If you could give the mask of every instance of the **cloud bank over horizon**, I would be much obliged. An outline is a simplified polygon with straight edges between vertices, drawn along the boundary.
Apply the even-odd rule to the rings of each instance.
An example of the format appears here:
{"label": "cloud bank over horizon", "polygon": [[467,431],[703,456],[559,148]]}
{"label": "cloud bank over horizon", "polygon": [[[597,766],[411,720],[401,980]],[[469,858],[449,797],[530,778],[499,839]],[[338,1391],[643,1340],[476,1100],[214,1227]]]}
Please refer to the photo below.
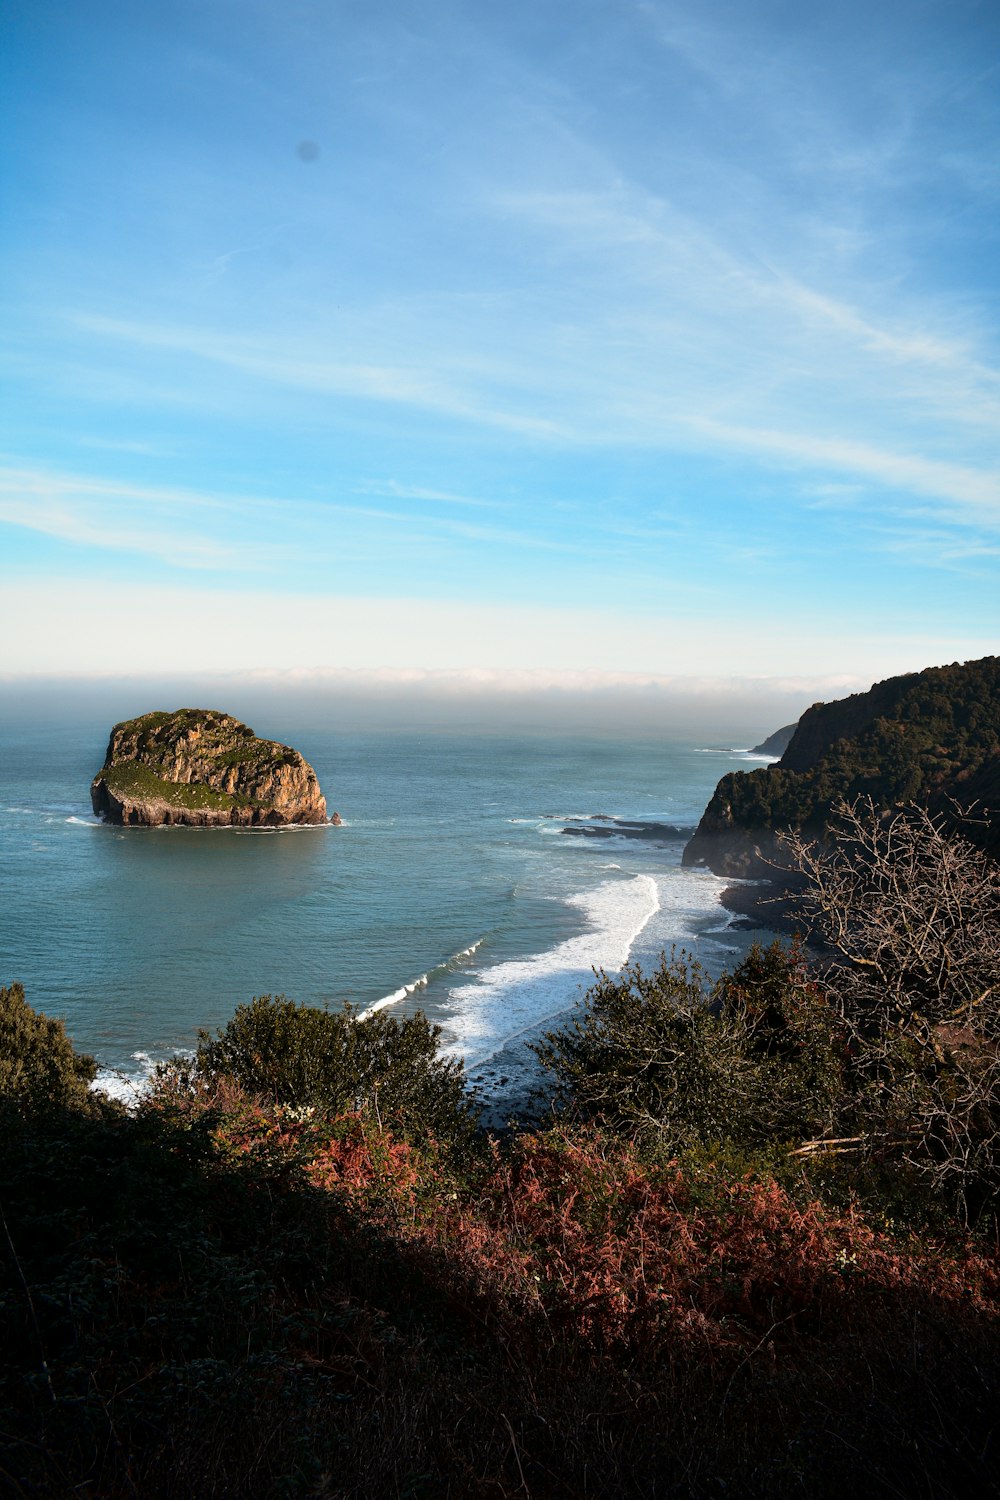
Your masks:
{"label": "cloud bank over horizon", "polygon": [[809,704],[843,697],[870,684],[849,679],[662,677],[642,674],[480,670],[191,670],[162,673],[101,671],[84,674],[0,675],[0,714],[23,725],[86,723],[100,736],[110,724],[155,709],[195,706],[222,708],[253,724],[257,732],[288,737],[302,727],[332,732],[378,730],[413,732],[442,730],[518,734],[575,732],[615,740],[688,738],[718,747],[749,747],[783,724],[795,721]]}
{"label": "cloud bank over horizon", "polygon": [[1000,639],[1000,101],[990,63],[1000,40],[1000,14],[974,0],[790,10],[776,0],[645,0],[625,8],[584,0],[513,0],[502,8],[447,0],[422,13],[396,0],[296,4],[110,0],[87,12],[65,0],[38,0],[11,17],[0,75],[10,123],[0,153],[9,192],[0,250],[0,296],[8,337],[0,366],[9,394],[0,431],[0,532],[11,589],[0,673],[86,673],[109,652],[122,671],[212,668],[485,669],[863,680],[995,650]]}
{"label": "cloud bank over horizon", "polygon": [[877,678],[992,653],[988,636],[866,635],[846,620],[836,636],[774,613],[732,622],[665,613],[641,599],[625,606],[563,608],[384,598],[336,598],[231,590],[222,591],[113,582],[94,592],[88,584],[68,580],[50,584],[10,584],[0,591],[0,636],[9,646],[0,662],[0,677],[209,673],[351,683],[365,680],[399,689],[414,684],[483,692],[575,690],[616,685],[699,688],[723,692],[728,681],[867,686]]}

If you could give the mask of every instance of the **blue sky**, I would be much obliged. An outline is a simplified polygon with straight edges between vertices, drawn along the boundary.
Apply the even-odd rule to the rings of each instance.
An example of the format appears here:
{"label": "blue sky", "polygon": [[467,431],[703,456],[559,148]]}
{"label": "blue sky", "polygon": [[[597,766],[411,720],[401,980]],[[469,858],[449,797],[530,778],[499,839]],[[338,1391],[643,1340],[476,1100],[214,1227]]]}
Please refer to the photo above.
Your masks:
{"label": "blue sky", "polygon": [[0,672],[268,668],[435,669],[858,679],[1000,650],[1000,11],[991,3],[663,3],[275,0],[9,0],[2,68],[0,283],[3,317],[0,537],[5,557]]}

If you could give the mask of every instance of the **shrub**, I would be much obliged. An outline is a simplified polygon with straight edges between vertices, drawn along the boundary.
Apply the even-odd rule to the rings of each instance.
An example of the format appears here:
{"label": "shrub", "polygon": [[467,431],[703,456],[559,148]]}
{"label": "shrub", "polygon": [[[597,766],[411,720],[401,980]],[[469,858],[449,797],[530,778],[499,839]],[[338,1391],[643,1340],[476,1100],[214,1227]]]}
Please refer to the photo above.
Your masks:
{"label": "shrub", "polygon": [[0,1103],[19,1112],[32,1112],[53,1107],[81,1107],[89,1103],[89,1086],[97,1074],[97,1063],[91,1056],[76,1052],[62,1022],[35,1011],[26,1001],[23,985],[16,983],[9,987],[0,987]]}
{"label": "shrub", "polygon": [[579,1013],[563,1029],[548,1034],[536,1053],[557,1080],[559,1102],[626,1134],[674,1151],[695,1144],[728,1141],[757,1146],[826,1129],[835,1116],[841,1085],[841,1048],[836,1018],[806,974],[797,952],[776,943],[765,951],[756,945],[740,966],[713,989],[699,966],[683,954],[662,962],[651,975],[631,964],[616,978],[600,972]]}
{"label": "shrub", "polygon": [[183,1088],[177,1075],[133,1113],[63,1111],[0,1134],[0,1492],[37,1497],[306,1500],[533,1495],[553,1500],[646,1500],[657,1494],[711,1500],[724,1492],[780,1500],[995,1494],[1000,1291],[997,1256],[968,1236],[900,1238],[850,1205],[832,1213],[739,1166],[650,1161],[630,1143],[589,1128],[519,1138],[470,1182],[441,1166],[442,1153],[401,1141],[369,1114],[337,1117],[253,1098],[227,1077]]}
{"label": "shrub", "polygon": [[339,1013],[295,1003],[283,996],[264,995],[237,1009],[231,1021],[213,1037],[201,1031],[194,1075],[205,1081],[227,1076],[252,1093],[285,1105],[317,1107],[327,1113],[354,1111],[370,1115],[409,1140],[432,1136],[456,1146],[469,1144],[475,1129],[475,1114],[464,1088],[464,1071],[461,1061],[440,1055],[439,1031],[421,1011],[400,1021],[377,1013],[359,1018],[349,1007]]}

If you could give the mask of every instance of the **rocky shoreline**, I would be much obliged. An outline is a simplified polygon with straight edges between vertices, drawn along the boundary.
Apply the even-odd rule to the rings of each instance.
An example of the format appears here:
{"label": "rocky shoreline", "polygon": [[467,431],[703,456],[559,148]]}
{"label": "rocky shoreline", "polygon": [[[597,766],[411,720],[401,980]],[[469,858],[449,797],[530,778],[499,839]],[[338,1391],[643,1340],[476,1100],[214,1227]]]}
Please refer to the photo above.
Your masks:
{"label": "rocky shoreline", "polygon": [[721,894],[720,901],[725,910],[734,914],[734,920],[728,924],[735,931],[760,931],[777,934],[791,935],[801,931],[801,920],[796,915],[796,902],[788,887],[768,880],[758,879],[740,882],[726,887]]}

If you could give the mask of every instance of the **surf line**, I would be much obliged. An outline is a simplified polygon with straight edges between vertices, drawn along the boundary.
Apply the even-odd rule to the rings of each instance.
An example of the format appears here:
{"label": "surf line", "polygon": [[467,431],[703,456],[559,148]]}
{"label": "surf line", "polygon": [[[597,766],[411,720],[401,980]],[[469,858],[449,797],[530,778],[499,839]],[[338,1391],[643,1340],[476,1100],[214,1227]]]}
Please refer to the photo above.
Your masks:
{"label": "surf line", "polygon": [[362,1020],[374,1014],[398,1004],[417,991],[427,987],[432,978],[447,972],[460,962],[473,956],[482,945],[486,936],[478,938],[474,943],[450,956],[447,960],[435,966],[410,983],[400,986],[397,990],[375,1002],[360,1013],[357,1019]]}
{"label": "surf line", "polygon": [[481,1066],[500,1050],[574,1008],[584,988],[593,983],[594,970],[617,972],[628,960],[635,940],[660,906],[657,882],[646,873],[623,881],[607,881],[595,889],[567,898],[566,904],[582,910],[588,922],[587,930],[548,949],[521,959],[507,960],[479,972],[472,981],[451,991],[451,1001],[459,1007],[447,1018],[445,1053],[463,1058],[468,1069]]}

